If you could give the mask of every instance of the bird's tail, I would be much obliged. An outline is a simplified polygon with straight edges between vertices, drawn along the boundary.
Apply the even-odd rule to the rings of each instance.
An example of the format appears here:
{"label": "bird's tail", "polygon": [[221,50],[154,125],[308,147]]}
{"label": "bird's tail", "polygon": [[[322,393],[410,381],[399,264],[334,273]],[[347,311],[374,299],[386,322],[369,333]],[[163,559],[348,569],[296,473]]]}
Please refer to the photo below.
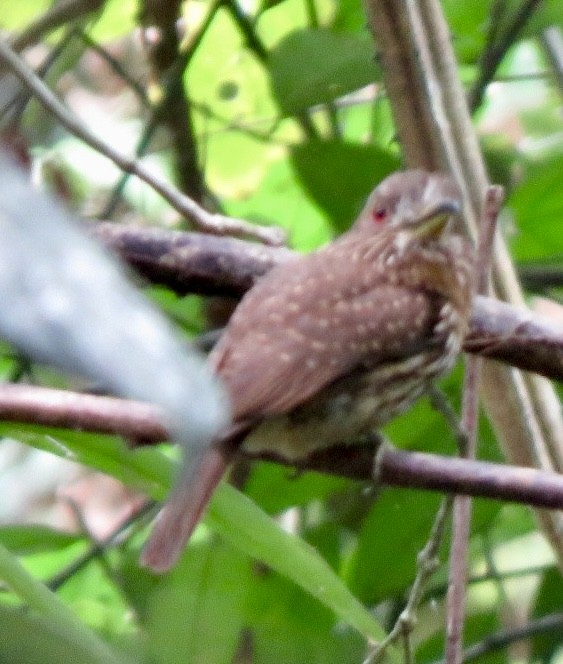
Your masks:
{"label": "bird's tail", "polygon": [[177,561],[186,543],[200,519],[215,489],[219,483],[230,461],[231,454],[215,445],[202,450],[198,457],[189,459],[189,467],[183,467],[177,483],[158,517],[140,558],[140,564],[159,574],[169,570]]}

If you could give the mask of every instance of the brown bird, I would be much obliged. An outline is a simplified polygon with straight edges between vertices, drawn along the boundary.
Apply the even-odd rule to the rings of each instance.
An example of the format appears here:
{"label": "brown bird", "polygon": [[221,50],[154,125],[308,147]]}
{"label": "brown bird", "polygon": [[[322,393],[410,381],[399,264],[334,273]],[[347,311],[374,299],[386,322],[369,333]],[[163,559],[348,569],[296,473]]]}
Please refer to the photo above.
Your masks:
{"label": "brown bird", "polygon": [[473,289],[473,248],[463,237],[445,232],[449,219],[460,211],[459,193],[451,176],[414,170],[389,175],[371,194],[357,221],[347,233],[315,252],[280,264],[263,277],[243,298],[209,360],[225,384],[231,401],[233,426],[217,442],[190,463],[163,510],[140,560],[155,571],[165,571],[176,561],[232,457],[238,448],[291,460],[302,459],[319,450],[334,445],[359,442],[409,406],[426,391],[432,381],[452,369],[467,328]]}

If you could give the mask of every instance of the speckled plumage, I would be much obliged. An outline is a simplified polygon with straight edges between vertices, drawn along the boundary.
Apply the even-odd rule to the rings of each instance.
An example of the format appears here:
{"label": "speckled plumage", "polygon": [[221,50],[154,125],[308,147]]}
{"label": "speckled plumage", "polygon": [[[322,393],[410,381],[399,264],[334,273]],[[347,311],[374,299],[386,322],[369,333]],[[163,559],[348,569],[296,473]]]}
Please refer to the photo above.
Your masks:
{"label": "speckled plumage", "polygon": [[[459,236],[442,233],[448,219],[459,207],[457,188],[449,176],[409,170],[389,177],[374,190],[354,226],[336,241],[311,254],[288,261],[271,270],[242,300],[209,360],[226,385],[240,442],[248,449],[292,459],[305,456],[322,447],[358,441],[407,408],[424,392],[432,380],[450,370],[459,352],[471,309],[473,253],[470,244]],[[226,461],[216,448],[195,466],[164,511],[143,559],[151,567],[164,570],[173,562],[198,519]]]}

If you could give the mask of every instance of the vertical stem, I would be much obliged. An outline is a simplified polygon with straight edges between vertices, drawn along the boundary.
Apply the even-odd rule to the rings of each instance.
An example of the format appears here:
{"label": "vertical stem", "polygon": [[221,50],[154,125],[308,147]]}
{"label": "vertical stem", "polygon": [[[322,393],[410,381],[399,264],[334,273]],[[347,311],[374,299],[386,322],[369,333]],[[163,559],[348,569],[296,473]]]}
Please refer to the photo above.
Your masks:
{"label": "vertical stem", "polygon": [[[445,659],[447,664],[462,664],[463,654],[463,629],[464,625],[468,553],[472,505],[471,497],[466,496],[456,496],[453,509],[453,527],[447,600],[447,614]],[[472,356],[467,359],[463,396],[461,426],[466,435],[464,449],[460,450],[460,456],[474,460],[476,456],[479,410],[479,389],[482,361],[478,356]],[[479,236],[479,245],[477,261],[477,293],[487,294],[489,282],[489,273],[496,220],[502,203],[503,193],[501,187],[488,187]]]}

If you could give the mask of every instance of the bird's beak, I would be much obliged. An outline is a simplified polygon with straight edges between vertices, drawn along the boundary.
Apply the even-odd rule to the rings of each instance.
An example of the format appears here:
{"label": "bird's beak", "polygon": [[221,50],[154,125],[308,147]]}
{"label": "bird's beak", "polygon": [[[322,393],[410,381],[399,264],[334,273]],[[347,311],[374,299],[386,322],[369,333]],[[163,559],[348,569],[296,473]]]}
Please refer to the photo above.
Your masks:
{"label": "bird's beak", "polygon": [[422,213],[414,223],[413,233],[419,237],[437,237],[441,234],[450,218],[453,215],[459,214],[460,210],[460,205],[458,201],[454,199],[445,199],[437,203],[430,204]]}

